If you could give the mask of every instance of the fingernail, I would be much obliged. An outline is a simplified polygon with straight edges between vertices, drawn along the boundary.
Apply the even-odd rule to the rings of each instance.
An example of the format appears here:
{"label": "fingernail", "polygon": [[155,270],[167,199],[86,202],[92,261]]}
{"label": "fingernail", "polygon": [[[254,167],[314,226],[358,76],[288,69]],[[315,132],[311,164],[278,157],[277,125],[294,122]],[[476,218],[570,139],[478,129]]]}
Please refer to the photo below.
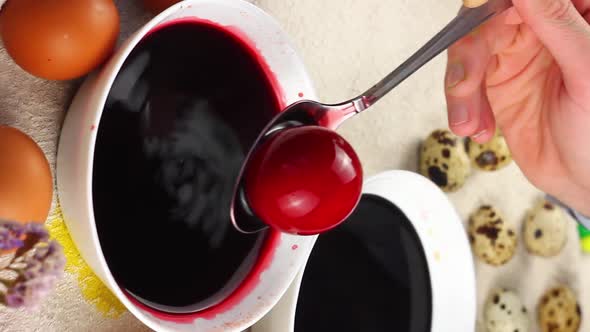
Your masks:
{"label": "fingernail", "polygon": [[487,129],[486,131],[485,129],[471,136],[473,138],[477,138],[481,136],[486,133]]}
{"label": "fingernail", "polygon": [[449,113],[449,121],[452,127],[453,126],[460,125],[469,121],[469,113],[467,109],[464,105],[454,105],[456,106],[451,106],[448,111]]}
{"label": "fingernail", "polygon": [[464,68],[462,64],[458,62],[457,62],[449,64],[447,69],[446,82],[447,89],[448,88],[452,88],[454,87],[462,81],[464,80],[465,76],[465,72]]}

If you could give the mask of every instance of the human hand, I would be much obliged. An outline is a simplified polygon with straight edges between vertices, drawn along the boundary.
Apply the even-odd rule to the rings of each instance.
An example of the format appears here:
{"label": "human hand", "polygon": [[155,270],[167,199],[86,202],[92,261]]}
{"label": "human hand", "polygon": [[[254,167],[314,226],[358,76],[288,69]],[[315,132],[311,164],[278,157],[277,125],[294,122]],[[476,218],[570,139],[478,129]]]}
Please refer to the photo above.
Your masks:
{"label": "human hand", "polygon": [[483,25],[478,30],[459,41],[449,49],[447,71],[445,81],[449,123],[451,130],[459,136],[470,136],[475,142],[484,142],[494,136],[496,122],[504,135],[516,162],[531,183],[584,214],[590,214],[590,0],[513,0],[514,7]]}

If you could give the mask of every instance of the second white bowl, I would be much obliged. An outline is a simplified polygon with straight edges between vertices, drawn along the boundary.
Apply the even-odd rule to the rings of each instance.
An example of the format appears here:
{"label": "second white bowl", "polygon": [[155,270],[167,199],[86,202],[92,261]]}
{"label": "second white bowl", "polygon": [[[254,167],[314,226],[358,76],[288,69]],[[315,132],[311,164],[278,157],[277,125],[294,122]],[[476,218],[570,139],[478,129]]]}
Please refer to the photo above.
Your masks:
{"label": "second white bowl", "polygon": [[[429,327],[431,332],[471,332],[475,330],[476,312],[476,296],[475,275],[472,256],[468,239],[460,219],[445,194],[429,180],[417,174],[404,171],[388,171],[367,179],[363,189],[364,199],[369,195],[376,196],[391,204],[393,209],[399,209],[405,217],[405,229],[414,229],[420,243],[427,266],[427,271],[416,271],[422,266],[415,261],[420,253],[412,253],[413,258],[408,258],[408,272],[409,278],[428,275],[430,298],[420,304],[408,302],[410,316],[397,318],[392,311],[391,326],[386,329],[393,331],[408,332],[399,330],[400,319],[429,320],[418,324]],[[298,301],[298,297],[302,291],[302,282],[309,271],[302,270],[290,288],[273,310],[253,327],[253,332],[284,332],[303,331],[295,328]],[[314,256],[313,251],[308,265],[305,269],[309,268]],[[390,252],[391,255],[404,255],[399,252]],[[322,239],[321,234],[316,247],[320,246]],[[424,290],[415,289],[410,291],[419,292]],[[341,289],[345,294],[349,289]]]}

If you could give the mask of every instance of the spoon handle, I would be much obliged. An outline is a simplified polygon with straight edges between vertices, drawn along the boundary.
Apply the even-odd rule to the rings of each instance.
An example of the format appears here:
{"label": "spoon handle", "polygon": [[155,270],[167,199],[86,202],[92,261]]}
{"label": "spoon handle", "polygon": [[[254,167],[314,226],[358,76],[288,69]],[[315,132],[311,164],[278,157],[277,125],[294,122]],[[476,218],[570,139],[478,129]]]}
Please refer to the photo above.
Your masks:
{"label": "spoon handle", "polygon": [[463,7],[455,18],[444,28],[412,56],[382,80],[353,101],[357,112],[360,112],[372,105],[420,68],[436,56],[445,50],[458,40],[469,33],[474,29],[491,18],[501,13],[512,6],[511,0],[490,0],[486,3],[476,8],[471,8]]}

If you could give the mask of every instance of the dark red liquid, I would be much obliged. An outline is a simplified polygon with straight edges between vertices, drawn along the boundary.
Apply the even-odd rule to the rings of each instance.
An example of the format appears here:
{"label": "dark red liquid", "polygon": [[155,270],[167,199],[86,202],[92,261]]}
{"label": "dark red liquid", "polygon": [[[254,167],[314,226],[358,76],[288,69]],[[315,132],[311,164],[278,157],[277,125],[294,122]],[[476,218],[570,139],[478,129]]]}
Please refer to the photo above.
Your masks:
{"label": "dark red liquid", "polygon": [[362,188],[362,168],[358,157],[350,145],[334,131],[322,127],[312,126],[303,126],[283,130],[275,134],[262,144],[252,155],[247,167],[245,182],[245,192],[252,211],[264,222],[281,231],[303,235],[316,234],[326,231],[338,225],[351,213],[359,200]]}
{"label": "dark red liquid", "polygon": [[261,248],[271,235],[267,231],[252,236],[239,233],[231,226],[229,214],[234,185],[247,151],[265,125],[281,108],[269,77],[251,49],[233,35],[212,25],[198,22],[178,22],[154,31],[140,43],[126,61],[111,90],[98,129],[94,163],[93,186],[94,211],[101,245],[111,272],[120,285],[144,304],[168,312],[189,312],[210,307],[227,298],[243,282],[263,253]]}
{"label": "dark red liquid", "polygon": [[380,197],[365,194],[354,212],[345,222],[335,229],[319,236],[304,272],[297,305],[295,323],[295,332],[317,332],[334,331],[357,332],[426,332],[431,330],[432,310],[432,294],[429,269],[423,247],[413,226],[403,212],[390,202]]}

